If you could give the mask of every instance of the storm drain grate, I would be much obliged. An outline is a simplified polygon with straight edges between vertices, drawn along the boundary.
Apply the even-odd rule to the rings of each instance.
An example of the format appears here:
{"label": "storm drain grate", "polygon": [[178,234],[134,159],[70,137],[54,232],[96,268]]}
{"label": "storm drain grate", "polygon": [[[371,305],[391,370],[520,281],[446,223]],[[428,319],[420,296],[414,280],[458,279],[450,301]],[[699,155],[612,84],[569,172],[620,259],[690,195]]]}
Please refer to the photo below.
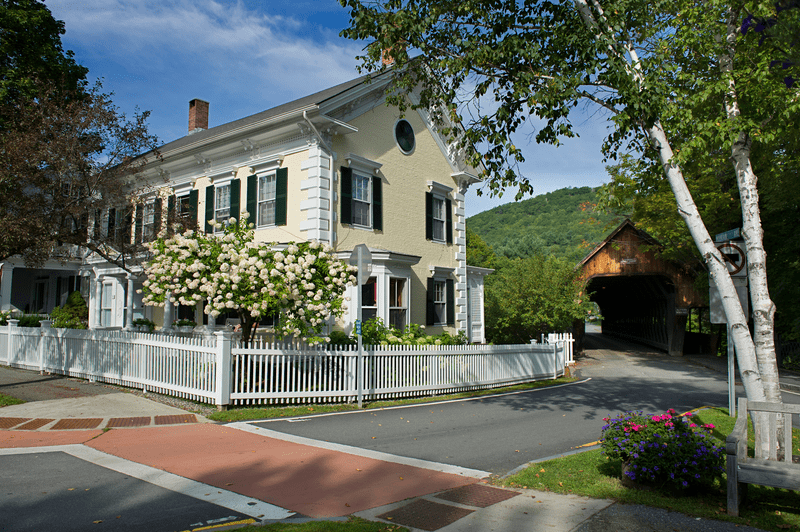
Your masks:
{"label": "storm drain grate", "polygon": [[54,421],[53,419],[35,419],[20,426],[16,427],[16,430],[36,430]]}
{"label": "storm drain grate", "polygon": [[9,429],[15,426],[30,420],[30,418],[0,418],[0,429]]}
{"label": "storm drain grate", "polygon": [[193,414],[186,414],[182,415],[164,415],[155,417],[155,425],[168,425],[173,424],[192,423],[196,423],[198,418]]}
{"label": "storm drain grate", "polygon": [[107,427],[112,428],[130,427],[134,427],[145,426],[150,425],[151,421],[151,417],[124,417],[122,418],[113,418],[108,421]]}
{"label": "storm drain grate", "polygon": [[466,505],[484,508],[517,496],[518,492],[491,487],[480,484],[470,484],[441,493],[435,495],[436,498],[448,501]]}
{"label": "storm drain grate", "polygon": [[68,418],[59,420],[51,429],[52,430],[90,429],[93,429],[98,427],[104,419],[100,418],[72,419]]}
{"label": "storm drain grate", "polygon": [[428,531],[434,531],[451,524],[475,511],[429,501],[425,499],[419,499],[409,504],[376,517],[402,525]]}

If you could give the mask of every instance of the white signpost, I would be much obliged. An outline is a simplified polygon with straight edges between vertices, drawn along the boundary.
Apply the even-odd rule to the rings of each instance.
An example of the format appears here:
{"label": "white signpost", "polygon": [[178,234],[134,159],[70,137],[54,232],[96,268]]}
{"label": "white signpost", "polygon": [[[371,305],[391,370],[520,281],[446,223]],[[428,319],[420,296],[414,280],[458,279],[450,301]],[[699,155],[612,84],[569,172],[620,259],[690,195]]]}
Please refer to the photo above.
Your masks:
{"label": "white signpost", "polygon": [[[748,291],[745,244],[743,240],[731,240],[741,238],[739,228],[716,235],[717,247],[722,254],[732,278],[738,297],[745,315],[749,315]],[[735,349],[732,340],[731,326],[727,322],[720,295],[714,283],[710,279],[709,286],[710,321],[715,324],[727,324],[728,378],[729,413],[733,418],[736,414],[735,385]]]}
{"label": "white signpost", "polygon": [[359,408],[362,408],[363,398],[363,346],[361,330],[362,324],[362,300],[363,272],[365,272],[372,259],[371,254],[368,248],[365,244],[359,244],[352,251],[349,261],[350,265],[356,265],[358,269],[357,278],[357,318],[355,326],[356,330],[358,351],[357,358],[357,403]]}

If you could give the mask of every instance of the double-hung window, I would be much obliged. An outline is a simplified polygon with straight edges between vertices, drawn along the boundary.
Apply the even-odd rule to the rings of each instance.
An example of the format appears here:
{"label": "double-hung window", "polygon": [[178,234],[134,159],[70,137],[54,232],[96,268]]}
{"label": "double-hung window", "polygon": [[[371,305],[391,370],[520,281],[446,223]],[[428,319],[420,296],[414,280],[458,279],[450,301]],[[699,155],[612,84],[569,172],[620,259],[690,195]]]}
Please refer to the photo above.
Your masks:
{"label": "double-hung window", "polygon": [[392,327],[401,331],[405,329],[407,322],[406,283],[406,279],[402,278],[390,278],[389,283],[389,325]]}
{"label": "double-hung window", "polygon": [[217,231],[222,230],[227,223],[231,216],[231,188],[230,184],[215,187],[214,218],[217,223]]}
{"label": "double-hung window", "polygon": [[382,203],[382,177],[375,175],[370,176],[367,170],[374,171],[381,166],[377,163],[373,163],[370,167],[370,161],[350,154],[348,158],[351,164],[357,164],[357,168],[341,167],[341,196],[340,200],[341,214],[341,223],[356,227],[383,231]]}
{"label": "double-hung window", "polygon": [[455,325],[455,288],[453,279],[448,278],[430,277],[427,283],[427,325]]}
{"label": "double-hung window", "polygon": [[376,277],[370,277],[361,287],[362,320],[365,322],[376,317],[377,315],[377,286]]}
{"label": "double-hung window", "polygon": [[[240,214],[240,179],[234,179],[229,181],[208,186],[206,190],[206,203],[205,207],[206,233],[219,232],[223,230],[231,218],[238,219]],[[208,222],[213,220],[219,224],[215,230]]]}
{"label": "double-hung window", "polygon": [[446,310],[447,306],[446,293],[446,286],[445,281],[434,280],[434,296],[433,300],[434,306],[434,314],[435,324],[446,324]]}
{"label": "double-hung window", "polygon": [[143,210],[142,221],[142,242],[150,242],[156,238],[156,208],[155,201],[150,201],[141,206]]}
{"label": "double-hung window", "polygon": [[256,225],[259,226],[275,225],[276,202],[277,188],[276,174],[262,175],[258,179],[258,203],[257,207],[258,217]]}
{"label": "double-hung window", "polygon": [[452,227],[453,223],[452,214],[452,201],[446,197],[450,189],[434,182],[432,185],[433,192],[426,192],[425,204],[426,208],[426,239],[431,241],[449,244],[453,244],[453,234]]}
{"label": "double-hung window", "polygon": [[445,203],[444,199],[434,196],[432,199],[432,240],[443,242],[445,241],[445,228],[446,224]]}
{"label": "double-hung window", "polygon": [[285,226],[287,222],[288,168],[278,168],[267,173],[250,175],[247,179],[246,206],[249,217],[248,221],[257,227],[278,226]]}
{"label": "double-hung window", "polygon": [[353,211],[352,223],[359,226],[368,227],[372,227],[370,214],[371,208],[370,179],[371,178],[364,176],[353,173],[353,190],[352,188]]}

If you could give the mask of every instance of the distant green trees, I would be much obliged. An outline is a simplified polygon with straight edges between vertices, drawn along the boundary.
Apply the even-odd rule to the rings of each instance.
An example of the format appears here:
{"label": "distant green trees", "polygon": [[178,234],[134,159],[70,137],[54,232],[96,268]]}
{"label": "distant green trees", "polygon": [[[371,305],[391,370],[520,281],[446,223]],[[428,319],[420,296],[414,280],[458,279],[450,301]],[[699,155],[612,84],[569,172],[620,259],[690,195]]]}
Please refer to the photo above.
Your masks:
{"label": "distant green trees", "polygon": [[471,217],[467,221],[468,229],[480,236],[493,250],[497,255],[512,258],[523,258],[538,255],[553,255],[567,259],[574,263],[579,261],[600,242],[616,224],[618,219],[615,214],[597,211],[596,206],[598,198],[596,189],[582,187],[562,189],[525,200],[500,206]]}
{"label": "distant green trees", "polygon": [[589,300],[585,282],[580,279],[580,271],[570,259],[544,254],[532,249],[530,254],[510,257],[496,254],[479,235],[467,228],[467,261],[470,265],[496,269],[485,281],[485,312],[487,341],[498,344],[527,343],[543,334],[569,330],[575,322],[585,320],[593,306]]}
{"label": "distant green trees", "polygon": [[569,330],[575,322],[585,320],[593,307],[586,292],[586,282],[580,278],[581,271],[570,260],[554,256],[535,255],[530,257],[513,259],[498,258],[496,272],[486,278],[485,299],[486,333],[489,341],[500,344],[527,343],[543,334]]}

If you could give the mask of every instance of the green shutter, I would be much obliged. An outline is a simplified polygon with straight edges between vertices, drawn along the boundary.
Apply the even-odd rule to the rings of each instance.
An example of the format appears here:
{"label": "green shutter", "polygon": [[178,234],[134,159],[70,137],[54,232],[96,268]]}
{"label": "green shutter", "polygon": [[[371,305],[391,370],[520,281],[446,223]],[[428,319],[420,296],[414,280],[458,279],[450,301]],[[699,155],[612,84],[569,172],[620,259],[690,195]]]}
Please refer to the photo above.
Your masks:
{"label": "green shutter", "polygon": [[156,197],[154,204],[154,239],[158,238],[158,236],[161,230],[162,222],[162,203],[163,201],[161,197]]}
{"label": "green shutter", "polygon": [[137,204],[135,207],[135,237],[134,242],[137,244],[141,243],[143,239],[143,218],[144,204]]}
{"label": "green shutter", "polygon": [[435,324],[435,282],[433,278],[427,278],[427,291],[426,295],[427,299],[426,312],[426,324],[430,326]]}
{"label": "green shutter", "polygon": [[108,211],[107,224],[107,228],[106,237],[110,240],[114,238],[115,231],[117,219],[116,210],[115,208],[110,208]]}
{"label": "green shutter", "polygon": [[249,223],[252,223],[254,227],[258,227],[257,212],[257,208],[258,200],[257,196],[258,192],[258,175],[250,175],[247,179],[247,194],[246,205],[249,216]]}
{"label": "green shutter", "polygon": [[451,200],[447,199],[445,200],[446,214],[446,244],[453,244],[453,227],[452,208],[452,204]]}
{"label": "green shutter", "polygon": [[215,187],[212,185],[206,187],[205,217],[205,233],[213,233],[213,227],[208,222],[214,218]]}
{"label": "green shutter", "polygon": [[233,179],[230,184],[230,216],[238,221],[241,214],[241,179]]}
{"label": "green shutter", "polygon": [[454,283],[453,279],[448,279],[445,281],[446,287],[446,313],[447,325],[455,325],[455,304]]}
{"label": "green shutter", "polygon": [[275,224],[279,226],[283,226],[287,225],[287,212],[288,190],[288,168],[279,168],[276,172],[276,192],[275,215]]}
{"label": "green shutter", "polygon": [[340,207],[342,224],[352,224],[352,170],[348,167],[341,167]]}
{"label": "green shutter", "polygon": [[192,189],[189,194],[190,204],[189,215],[190,219],[189,222],[190,224],[188,228],[194,230],[198,227],[198,213],[199,195],[199,191],[195,189]]}
{"label": "green shutter", "polygon": [[372,215],[373,229],[383,231],[382,214],[382,178],[375,176],[372,179],[373,190],[372,191],[373,195],[372,200]]}
{"label": "green shutter", "polygon": [[431,192],[426,192],[425,201],[425,210],[426,208],[425,217],[426,215],[425,224],[425,236],[427,240],[433,240],[433,196]]}
{"label": "green shutter", "polygon": [[172,236],[174,232],[175,217],[176,203],[176,197],[174,194],[168,197],[167,216],[167,235]]}
{"label": "green shutter", "polygon": [[121,236],[120,243],[122,247],[130,245],[131,241],[131,230],[133,226],[134,222],[134,215],[133,208],[130,208],[125,215],[123,221],[123,231]]}

